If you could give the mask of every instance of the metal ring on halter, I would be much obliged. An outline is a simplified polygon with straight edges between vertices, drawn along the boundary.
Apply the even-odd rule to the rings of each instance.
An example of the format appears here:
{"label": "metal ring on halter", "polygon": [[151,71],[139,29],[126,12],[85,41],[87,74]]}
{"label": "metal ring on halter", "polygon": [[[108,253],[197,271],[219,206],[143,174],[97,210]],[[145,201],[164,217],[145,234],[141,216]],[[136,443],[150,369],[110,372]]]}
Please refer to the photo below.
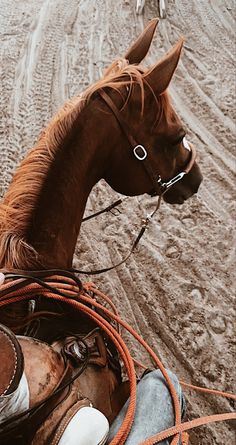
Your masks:
{"label": "metal ring on halter", "polygon": [[[136,158],[141,161],[145,159],[146,159],[147,155],[147,151],[146,150],[143,146],[139,144],[138,146],[137,144],[135,148],[134,146],[133,152]],[[140,152],[140,150],[142,154],[137,153]]]}

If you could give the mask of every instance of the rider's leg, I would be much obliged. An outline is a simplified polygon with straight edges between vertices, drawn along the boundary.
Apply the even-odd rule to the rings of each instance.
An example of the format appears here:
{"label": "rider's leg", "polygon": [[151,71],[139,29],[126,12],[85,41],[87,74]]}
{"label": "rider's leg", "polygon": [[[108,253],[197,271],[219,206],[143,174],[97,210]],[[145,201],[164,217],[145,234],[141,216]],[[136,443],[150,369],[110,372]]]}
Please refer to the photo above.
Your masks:
{"label": "rider's leg", "polygon": [[[137,399],[135,419],[130,433],[126,441],[126,445],[137,445],[142,441],[147,438],[174,425],[174,414],[171,397],[166,383],[164,378],[159,370],[155,370],[145,375],[137,385]],[[110,428],[108,444],[115,435],[119,429],[122,423],[128,407],[128,400]],[[168,373],[174,385],[181,404],[182,414],[184,414],[185,406],[181,387],[176,376],[172,372],[168,371]],[[166,445],[170,442],[166,440],[159,443],[158,445]]]}

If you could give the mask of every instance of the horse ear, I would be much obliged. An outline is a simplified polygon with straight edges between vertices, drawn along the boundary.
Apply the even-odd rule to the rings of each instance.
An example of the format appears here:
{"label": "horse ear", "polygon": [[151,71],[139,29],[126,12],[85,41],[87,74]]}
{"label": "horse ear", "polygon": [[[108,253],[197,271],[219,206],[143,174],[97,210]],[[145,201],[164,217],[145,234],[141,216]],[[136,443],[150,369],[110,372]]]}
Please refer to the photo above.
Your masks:
{"label": "horse ear", "polygon": [[159,21],[157,18],[153,18],[148,24],[144,30],[131,47],[125,55],[124,58],[128,60],[130,64],[138,64],[143,60],[147,53],[151,44],[154,33],[156,28]]}
{"label": "horse ear", "polygon": [[163,58],[153,67],[145,73],[144,77],[145,81],[149,84],[156,96],[160,95],[166,90],[169,85],[173,75],[177,67],[180,58],[181,52],[183,46],[184,40],[182,37]]}

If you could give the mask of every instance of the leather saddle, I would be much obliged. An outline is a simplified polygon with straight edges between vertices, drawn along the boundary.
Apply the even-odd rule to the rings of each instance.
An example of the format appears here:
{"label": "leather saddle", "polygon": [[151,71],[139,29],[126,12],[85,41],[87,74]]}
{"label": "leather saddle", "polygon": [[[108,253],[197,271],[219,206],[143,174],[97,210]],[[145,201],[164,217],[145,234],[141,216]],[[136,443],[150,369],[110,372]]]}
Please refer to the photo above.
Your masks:
{"label": "leather saddle", "polygon": [[0,325],[0,444],[9,445],[99,445],[105,444],[109,430],[109,425],[114,419],[129,396],[129,386],[127,382],[122,383],[120,370],[107,346],[103,333],[99,328],[95,328],[85,335],[74,335],[60,338],[51,344],[26,336],[17,336],[4,325]]}

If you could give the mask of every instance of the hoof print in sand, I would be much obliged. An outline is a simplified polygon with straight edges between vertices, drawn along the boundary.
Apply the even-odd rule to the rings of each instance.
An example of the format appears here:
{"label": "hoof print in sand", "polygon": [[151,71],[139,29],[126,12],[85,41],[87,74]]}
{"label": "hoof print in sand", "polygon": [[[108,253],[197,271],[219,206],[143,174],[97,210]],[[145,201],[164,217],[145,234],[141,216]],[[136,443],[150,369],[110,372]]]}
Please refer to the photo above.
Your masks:
{"label": "hoof print in sand", "polygon": [[217,380],[217,368],[215,365],[215,363],[210,360],[208,356],[207,358],[204,359],[201,366],[201,370],[204,376],[204,377],[208,378],[211,382],[215,382],[213,381]]}
{"label": "hoof print in sand", "polygon": [[165,255],[169,258],[173,259],[177,259],[180,258],[181,254],[181,252],[180,252],[178,247],[176,245],[172,245],[168,247],[165,253]]}
{"label": "hoof print in sand", "polygon": [[223,315],[216,313],[212,313],[209,320],[209,325],[212,331],[217,334],[221,334],[225,332],[226,331],[227,325],[226,319]]}

